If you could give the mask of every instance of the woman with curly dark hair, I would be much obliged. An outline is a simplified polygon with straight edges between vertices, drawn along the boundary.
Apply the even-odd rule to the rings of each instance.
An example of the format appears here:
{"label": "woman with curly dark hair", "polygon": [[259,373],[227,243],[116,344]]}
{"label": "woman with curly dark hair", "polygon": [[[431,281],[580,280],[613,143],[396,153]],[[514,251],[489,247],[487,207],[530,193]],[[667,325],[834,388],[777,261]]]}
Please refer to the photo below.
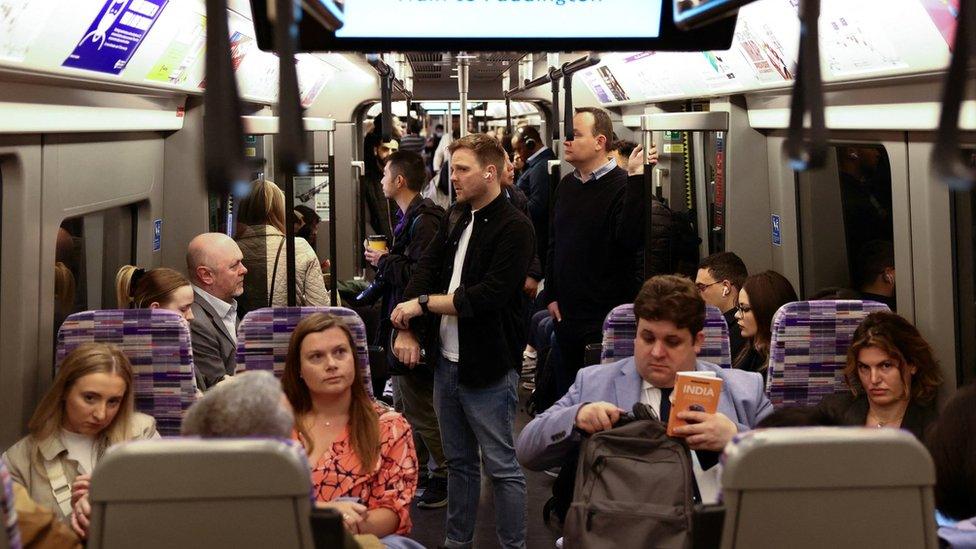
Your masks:
{"label": "woman with curly dark hair", "polygon": [[941,371],[930,346],[911,323],[892,312],[877,312],[869,315],[856,330],[848,354],[844,374],[849,390],[826,397],[819,406],[842,424],[884,428],[903,428],[921,439],[926,429],[938,418],[934,403],[937,391],[942,382]]}

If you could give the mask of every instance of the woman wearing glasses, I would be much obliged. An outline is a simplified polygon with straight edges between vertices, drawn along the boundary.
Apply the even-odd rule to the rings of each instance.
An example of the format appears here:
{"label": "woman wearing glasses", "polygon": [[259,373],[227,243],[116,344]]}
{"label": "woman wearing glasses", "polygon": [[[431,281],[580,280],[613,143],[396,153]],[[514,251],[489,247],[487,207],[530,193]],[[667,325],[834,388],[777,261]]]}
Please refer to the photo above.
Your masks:
{"label": "woman wearing glasses", "polygon": [[739,302],[736,318],[746,344],[732,362],[735,368],[761,373],[765,379],[768,365],[772,317],[783,304],[798,300],[797,294],[788,280],[782,275],[774,271],[765,271],[748,277],[739,293]]}

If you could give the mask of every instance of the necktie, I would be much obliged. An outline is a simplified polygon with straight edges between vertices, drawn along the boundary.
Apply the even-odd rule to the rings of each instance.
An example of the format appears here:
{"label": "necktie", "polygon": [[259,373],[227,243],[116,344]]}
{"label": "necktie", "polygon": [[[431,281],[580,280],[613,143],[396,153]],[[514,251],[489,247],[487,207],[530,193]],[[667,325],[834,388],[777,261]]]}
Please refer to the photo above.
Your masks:
{"label": "necktie", "polygon": [[667,423],[668,421],[671,407],[670,396],[674,388],[660,388],[661,395],[660,410],[659,417],[662,422]]}

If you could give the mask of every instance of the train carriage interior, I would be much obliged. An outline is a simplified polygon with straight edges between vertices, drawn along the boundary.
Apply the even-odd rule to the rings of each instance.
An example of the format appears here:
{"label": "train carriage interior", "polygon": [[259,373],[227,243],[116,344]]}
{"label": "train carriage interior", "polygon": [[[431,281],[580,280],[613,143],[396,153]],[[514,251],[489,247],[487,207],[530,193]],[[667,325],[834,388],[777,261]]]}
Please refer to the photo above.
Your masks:
{"label": "train carriage interior", "polygon": [[[39,543],[37,505],[64,533],[48,547],[530,547],[976,547],[976,457],[951,457],[946,433],[972,433],[976,361],[976,0],[0,0],[0,415],[1,549]],[[661,322],[689,337],[691,370],[706,362],[722,396],[697,425],[731,429],[719,443],[670,435],[680,396],[641,369],[645,361],[673,362],[685,343],[649,337]],[[267,370],[292,422],[280,437],[215,441],[201,432],[259,412],[259,397],[209,423],[199,415],[258,370]],[[659,495],[680,476],[642,474],[660,450],[636,452],[630,466],[596,454],[602,432],[632,433],[649,421],[660,444],[687,458],[690,487],[678,505]],[[322,338],[340,326],[353,368],[316,393],[305,348],[313,319]],[[629,367],[640,396],[609,404],[606,429],[586,425],[596,370]],[[75,395],[91,376],[127,380],[85,432],[71,418],[103,393]],[[649,307],[655,287],[690,288],[697,321],[687,321],[674,294]],[[340,430],[316,420],[340,382],[347,407]],[[70,374],[95,347],[132,365]],[[373,473],[345,473],[339,450],[380,460]],[[181,281],[164,293],[138,297],[151,275]],[[121,435],[144,414],[152,417],[157,436]],[[749,271],[737,280],[714,262],[733,254]],[[827,402],[842,393],[860,403],[828,417]],[[572,459],[557,466],[548,458],[571,447]],[[93,455],[78,461],[79,435]],[[569,418],[568,432],[555,431],[556,416]],[[884,340],[885,321],[903,330]],[[641,402],[654,418],[628,413]],[[889,357],[874,367],[866,350]]]}

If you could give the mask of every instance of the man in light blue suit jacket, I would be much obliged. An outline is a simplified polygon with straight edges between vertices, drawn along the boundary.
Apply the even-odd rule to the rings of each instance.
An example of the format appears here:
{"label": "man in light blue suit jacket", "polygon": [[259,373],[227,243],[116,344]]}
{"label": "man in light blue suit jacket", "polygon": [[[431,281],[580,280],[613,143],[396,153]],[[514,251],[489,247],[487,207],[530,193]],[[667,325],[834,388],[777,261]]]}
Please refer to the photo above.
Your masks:
{"label": "man in light blue suit jacket", "polygon": [[[703,341],[704,303],[692,280],[668,275],[653,277],[646,282],[637,297],[634,308],[638,321],[635,356],[614,363],[592,366],[579,371],[571,388],[557,403],[531,421],[521,432],[516,448],[520,463],[529,469],[540,470],[561,464],[571,452],[578,452],[582,432],[593,433],[608,429],[637,402],[648,404],[660,415],[662,399],[669,394],[679,371],[712,371],[724,381],[716,414],[687,411],[679,412],[678,417],[690,421],[689,425],[678,428],[678,433],[686,437],[689,447],[696,451],[720,452],[736,433],[749,430],[773,410],[764,392],[762,378],[758,373],[723,369],[714,364],[696,359]],[[698,455],[703,467],[707,469],[703,456]]]}

